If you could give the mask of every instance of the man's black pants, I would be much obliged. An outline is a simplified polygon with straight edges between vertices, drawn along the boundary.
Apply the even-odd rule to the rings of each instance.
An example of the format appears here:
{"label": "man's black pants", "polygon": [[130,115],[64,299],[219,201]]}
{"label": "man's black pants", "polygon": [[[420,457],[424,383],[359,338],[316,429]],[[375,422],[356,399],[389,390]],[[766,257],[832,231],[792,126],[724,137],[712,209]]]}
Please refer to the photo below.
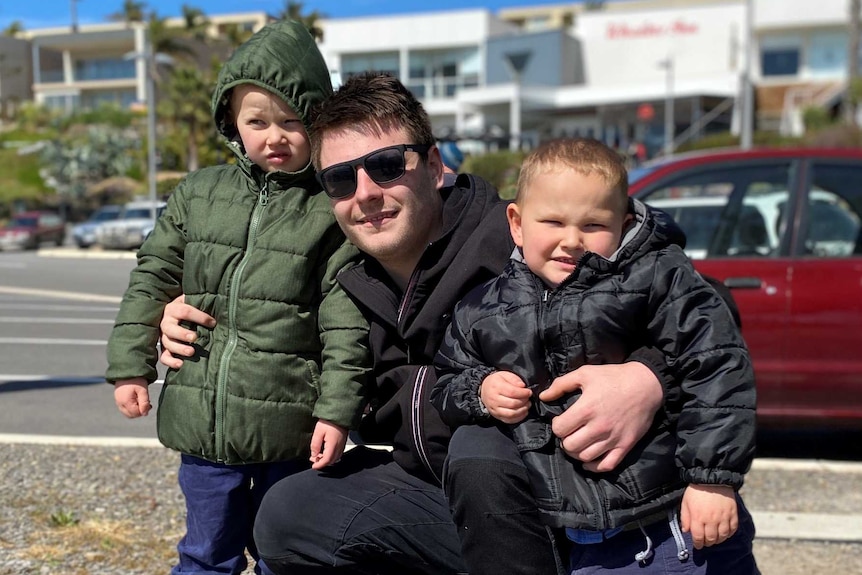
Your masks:
{"label": "man's black pants", "polygon": [[345,454],[340,463],[324,471],[308,470],[283,479],[267,492],[257,516],[254,533],[257,548],[268,569],[279,575],[315,573],[422,574],[542,574],[555,575],[560,572],[559,561],[547,529],[541,525],[530,491],[526,472],[512,441],[495,429],[474,427],[460,428],[453,438],[444,476],[452,510],[441,487],[408,474],[394,462],[390,453],[358,446]]}

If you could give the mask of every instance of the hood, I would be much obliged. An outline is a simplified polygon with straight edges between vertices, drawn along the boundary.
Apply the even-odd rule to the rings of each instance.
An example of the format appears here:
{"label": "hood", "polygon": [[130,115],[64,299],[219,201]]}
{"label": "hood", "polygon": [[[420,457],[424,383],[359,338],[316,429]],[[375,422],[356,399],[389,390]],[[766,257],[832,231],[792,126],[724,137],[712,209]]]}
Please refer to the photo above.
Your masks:
{"label": "hood", "polygon": [[223,66],[219,74],[212,100],[212,113],[217,129],[229,142],[233,150],[241,159],[244,155],[232,124],[228,119],[229,92],[232,88],[241,84],[251,84],[267,90],[280,98],[294,110],[308,130],[311,123],[314,108],[332,93],[330,74],[327,66],[313,38],[302,23],[288,20],[281,20],[265,26],[237,49]]}

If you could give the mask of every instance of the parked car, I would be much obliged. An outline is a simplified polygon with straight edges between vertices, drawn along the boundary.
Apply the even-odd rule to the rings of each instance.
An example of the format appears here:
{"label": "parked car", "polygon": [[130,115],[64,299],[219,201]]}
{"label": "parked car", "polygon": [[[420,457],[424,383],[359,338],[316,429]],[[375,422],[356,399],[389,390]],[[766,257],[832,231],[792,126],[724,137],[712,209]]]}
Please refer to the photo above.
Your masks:
{"label": "parked car", "polygon": [[64,222],[60,216],[54,213],[45,211],[29,211],[16,214],[0,231],[0,248],[35,249],[45,242],[50,242],[58,246],[64,243],[66,231]]}
{"label": "parked car", "polygon": [[[125,205],[119,218],[99,226],[97,234],[97,241],[104,249],[138,249],[152,230],[153,222],[152,210],[153,204],[148,201],[135,201]],[[155,203],[156,218],[161,214],[167,204],[163,200]]]}
{"label": "parked car", "polygon": [[743,335],[751,351],[757,379],[759,424],[766,426],[845,425],[862,428],[862,246],[862,150],[766,149],[692,153],[651,162],[630,173],[630,194],[673,215],[688,237],[686,250],[698,270],[723,281],[730,288],[741,313]]}
{"label": "parked car", "polygon": [[72,227],[72,232],[73,238],[78,247],[87,248],[91,246],[97,242],[98,232],[98,228],[106,222],[116,220],[122,214],[122,206],[116,205],[107,205],[100,208],[93,213],[88,220]]}

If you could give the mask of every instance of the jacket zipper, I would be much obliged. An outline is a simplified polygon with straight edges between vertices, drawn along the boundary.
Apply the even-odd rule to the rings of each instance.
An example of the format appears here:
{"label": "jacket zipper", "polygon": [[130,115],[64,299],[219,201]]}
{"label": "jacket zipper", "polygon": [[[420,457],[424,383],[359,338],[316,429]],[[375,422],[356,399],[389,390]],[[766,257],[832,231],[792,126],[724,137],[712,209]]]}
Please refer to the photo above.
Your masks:
{"label": "jacket zipper", "polygon": [[247,245],[245,254],[235,270],[231,279],[228,301],[228,339],[219,364],[216,393],[215,434],[215,445],[217,461],[222,462],[226,460],[226,448],[224,444],[226,409],[226,392],[229,366],[232,355],[236,348],[238,339],[236,323],[236,310],[242,279],[243,272],[252,253],[257,232],[263,211],[268,204],[269,198],[267,183],[265,182],[259,193],[257,204],[254,208],[247,238]]}
{"label": "jacket zipper", "polygon": [[422,422],[423,408],[423,391],[425,386],[427,373],[429,366],[424,365],[419,368],[413,388],[413,394],[411,400],[411,430],[416,451],[422,463],[435,479],[442,485],[442,478],[438,477],[431,464],[425,446],[422,435],[423,421]]}

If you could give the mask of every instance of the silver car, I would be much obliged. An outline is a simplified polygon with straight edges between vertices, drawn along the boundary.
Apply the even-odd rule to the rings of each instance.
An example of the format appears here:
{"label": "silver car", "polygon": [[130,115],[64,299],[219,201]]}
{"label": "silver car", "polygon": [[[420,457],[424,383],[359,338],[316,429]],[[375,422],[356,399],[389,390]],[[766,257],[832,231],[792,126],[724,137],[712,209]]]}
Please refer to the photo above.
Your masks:
{"label": "silver car", "polygon": [[[104,249],[136,249],[140,247],[153,228],[152,203],[148,201],[138,201],[126,204],[120,217],[113,221],[107,222],[99,227],[97,232],[98,242]],[[156,218],[160,215],[166,206],[166,202],[156,202],[155,206],[156,212]]]}

